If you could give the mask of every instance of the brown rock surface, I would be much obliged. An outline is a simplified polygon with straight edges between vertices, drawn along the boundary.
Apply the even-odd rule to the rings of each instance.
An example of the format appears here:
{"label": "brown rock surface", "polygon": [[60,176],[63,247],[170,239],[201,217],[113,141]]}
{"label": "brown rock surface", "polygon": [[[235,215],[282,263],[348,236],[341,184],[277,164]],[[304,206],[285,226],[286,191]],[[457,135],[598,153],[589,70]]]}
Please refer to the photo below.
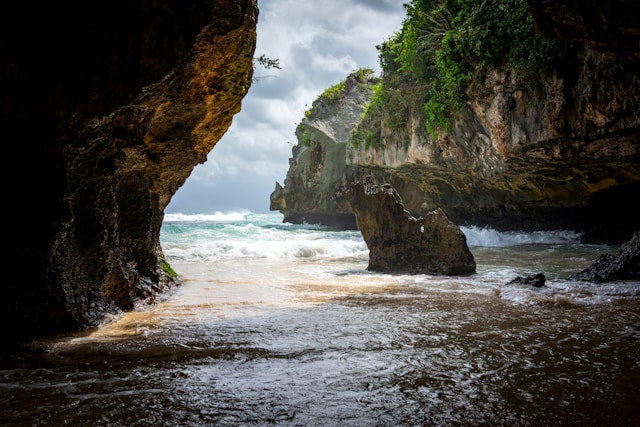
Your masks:
{"label": "brown rock surface", "polygon": [[[570,229],[582,233],[586,242],[619,244],[629,239],[640,224],[638,215],[627,207],[628,200],[640,199],[640,68],[638,62],[640,26],[634,17],[640,6],[628,1],[594,2],[536,0],[531,2],[532,14],[539,30],[548,35],[578,40],[565,62],[551,72],[536,75],[537,87],[531,87],[516,79],[516,73],[502,65],[475,76],[468,92],[468,104],[449,131],[429,136],[424,132],[423,104],[402,110],[402,126],[390,127],[391,118],[384,117],[359,132],[374,133],[379,140],[378,144],[351,143],[346,146],[346,166],[337,165],[338,157],[307,156],[303,169],[293,162],[284,185],[274,193],[286,200],[286,205],[271,205],[285,214],[285,220],[298,218],[313,209],[316,216],[326,223],[339,214],[344,225],[349,223],[342,205],[315,202],[334,199],[336,188],[372,175],[379,182],[390,183],[401,196],[405,207],[415,217],[440,208],[458,225],[488,226],[501,230]],[[343,169],[344,175],[334,175],[332,184],[326,178],[322,186],[304,184],[303,172],[325,169],[330,161],[333,171]],[[400,84],[396,89],[408,100],[420,89]]]}
{"label": "brown rock surface", "polygon": [[12,207],[9,211],[9,273],[0,289],[0,310],[4,336],[15,338],[98,325],[107,314],[131,309],[141,302],[150,302],[173,281],[162,268],[162,256],[159,238],[164,209],[196,165],[202,162],[229,125],[252,81],[258,7],[255,0],[198,1],[154,0],[121,3],[47,4],[36,7],[24,2],[7,5],[0,18],[0,124],[8,162],[20,168],[6,178]]}
{"label": "brown rock surface", "polygon": [[415,218],[405,209],[397,192],[388,184],[379,185],[369,181],[354,183],[351,190],[345,194],[349,201],[357,220],[357,224],[369,249],[369,261],[368,270],[372,271],[443,275],[457,275],[473,273],[476,268],[475,261],[466,243],[466,238],[460,229],[447,218],[443,211],[439,209],[429,213],[423,217]]}
{"label": "brown rock surface", "polygon": [[496,69],[478,77],[473,92],[469,92],[469,108],[454,124],[450,132],[433,138],[420,131],[422,110],[411,112],[406,129],[382,135],[384,145],[368,148],[361,145],[351,154],[353,179],[375,174],[379,182],[389,182],[401,195],[407,209],[415,216],[441,207],[456,224],[527,230],[565,228],[585,233],[589,241],[626,241],[638,226],[637,216],[625,208],[626,200],[640,197],[640,72],[635,59],[616,54],[580,49],[573,60],[555,73],[540,75],[540,88],[536,91],[522,86],[507,69]]}

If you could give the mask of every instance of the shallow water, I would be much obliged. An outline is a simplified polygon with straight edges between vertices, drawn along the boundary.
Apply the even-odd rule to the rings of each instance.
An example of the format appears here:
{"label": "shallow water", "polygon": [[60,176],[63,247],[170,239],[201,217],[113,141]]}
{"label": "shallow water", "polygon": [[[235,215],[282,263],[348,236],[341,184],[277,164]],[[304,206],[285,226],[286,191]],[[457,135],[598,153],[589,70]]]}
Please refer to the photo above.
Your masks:
{"label": "shallow water", "polygon": [[[150,311],[131,313],[88,333],[52,337],[2,352],[0,370],[0,424],[5,425],[260,425],[376,426],[407,425],[465,426],[470,425],[537,426],[592,425],[635,426],[640,420],[640,282],[595,285],[561,280],[589,263],[604,248],[565,243],[472,247],[479,273],[464,277],[442,277],[374,274],[366,271],[367,257],[354,235],[331,235],[296,229],[299,250],[272,249],[271,254],[238,256],[184,255],[196,242],[165,241],[165,252],[185,283]],[[544,271],[549,280],[545,289],[504,285],[515,276]],[[272,233],[268,247],[276,248],[282,232],[278,227],[267,230]],[[229,240],[226,245],[235,251],[243,245]]]}

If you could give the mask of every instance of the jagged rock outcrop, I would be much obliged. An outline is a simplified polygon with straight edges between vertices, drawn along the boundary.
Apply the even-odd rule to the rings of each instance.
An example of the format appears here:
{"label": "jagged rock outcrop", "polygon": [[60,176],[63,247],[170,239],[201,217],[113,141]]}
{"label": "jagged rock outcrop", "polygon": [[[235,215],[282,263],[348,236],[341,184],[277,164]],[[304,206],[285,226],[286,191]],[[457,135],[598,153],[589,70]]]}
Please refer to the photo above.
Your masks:
{"label": "jagged rock outcrop", "polygon": [[358,227],[369,249],[369,259],[368,270],[382,272],[394,272],[420,274],[449,275],[473,274],[476,270],[475,260],[467,245],[465,236],[460,229],[447,218],[443,211],[439,209],[418,218],[413,217],[404,207],[400,195],[389,185],[379,185],[370,181],[356,182],[341,196],[348,200],[356,217]]}
{"label": "jagged rock outcrop", "polygon": [[324,94],[314,101],[312,107],[296,129],[297,144],[293,148],[284,187],[277,183],[274,191],[271,195],[270,209],[283,212],[285,222],[296,223],[316,223],[343,229],[352,229],[356,228],[355,219],[348,204],[336,198],[335,194],[346,182],[347,175],[346,152],[350,132],[356,125],[372,93],[372,86],[377,80],[366,70],[359,70],[346,78],[342,87],[336,86],[338,93]]}
{"label": "jagged rock outcrop", "polygon": [[582,271],[571,276],[569,279],[599,283],[611,281],[628,280],[640,280],[640,231],[636,231],[631,240],[623,244],[619,249],[617,254],[602,254],[588,267]]}
{"label": "jagged rock outcrop", "polygon": [[[443,131],[434,136],[424,131],[423,105],[408,106],[400,128],[390,128],[384,116],[377,124],[381,142],[377,144],[347,143],[345,177],[339,177],[340,186],[371,175],[378,184],[390,183],[402,197],[406,209],[417,217],[440,207],[455,224],[489,226],[502,230],[571,229],[583,233],[584,241],[618,243],[628,240],[639,224],[638,216],[626,207],[627,201],[640,198],[640,69],[636,54],[640,49],[635,41],[640,30],[636,22],[620,15],[637,11],[637,7],[621,0],[605,7],[591,2],[564,1],[557,4],[543,0],[531,2],[536,22],[553,22],[550,32],[583,41],[586,45],[571,51],[570,59],[553,71],[536,75],[537,87],[529,87],[518,80],[515,73],[503,65],[475,75],[467,95],[469,103],[448,132]],[[333,195],[316,192],[319,188],[288,187],[301,171],[290,170],[282,193],[287,193],[287,218],[295,217],[296,212],[309,210],[314,199],[329,199]],[[590,39],[588,30],[578,38],[569,30],[562,32],[558,28],[578,22],[590,22],[598,17],[623,22],[629,38],[616,38],[617,30],[610,31],[600,39]],[[410,99],[418,89],[408,85],[397,89],[407,91],[405,98]],[[315,170],[324,167],[310,162],[305,168]],[[324,210],[316,213],[330,215],[332,211]]]}
{"label": "jagged rock outcrop", "polygon": [[1,122],[6,160],[20,168],[5,178],[12,207],[6,210],[10,237],[6,242],[9,253],[4,283],[0,288],[0,308],[3,338],[17,338],[98,325],[107,314],[129,309],[150,301],[173,281],[164,270],[159,237],[164,209],[196,165],[205,161],[208,153],[230,125],[252,81],[258,7],[255,0],[190,1],[156,0],[120,3],[48,4],[11,3],[0,16]]}

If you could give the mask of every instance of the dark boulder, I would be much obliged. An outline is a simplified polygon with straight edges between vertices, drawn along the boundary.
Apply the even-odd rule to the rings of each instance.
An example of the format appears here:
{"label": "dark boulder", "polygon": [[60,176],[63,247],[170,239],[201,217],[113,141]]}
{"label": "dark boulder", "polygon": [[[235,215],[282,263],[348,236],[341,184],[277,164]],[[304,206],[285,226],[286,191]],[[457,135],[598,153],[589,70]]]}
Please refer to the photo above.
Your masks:
{"label": "dark boulder", "polygon": [[387,184],[378,185],[370,181],[358,181],[346,195],[356,218],[357,224],[369,249],[369,260],[368,271],[393,272],[420,274],[455,275],[474,273],[476,269],[476,263],[467,245],[465,236],[459,228],[449,220],[443,211],[438,209],[420,218],[413,217],[404,207],[400,197],[393,187]]}
{"label": "dark boulder", "polygon": [[621,280],[640,280],[640,231],[636,231],[631,240],[620,247],[617,254],[602,254],[588,267],[582,271],[569,277],[572,280],[578,280],[598,283]]}
{"label": "dark boulder", "polygon": [[544,287],[546,279],[545,275],[541,273],[536,274],[525,277],[519,276],[507,283],[509,285],[517,284],[518,285],[528,285],[536,287]]}

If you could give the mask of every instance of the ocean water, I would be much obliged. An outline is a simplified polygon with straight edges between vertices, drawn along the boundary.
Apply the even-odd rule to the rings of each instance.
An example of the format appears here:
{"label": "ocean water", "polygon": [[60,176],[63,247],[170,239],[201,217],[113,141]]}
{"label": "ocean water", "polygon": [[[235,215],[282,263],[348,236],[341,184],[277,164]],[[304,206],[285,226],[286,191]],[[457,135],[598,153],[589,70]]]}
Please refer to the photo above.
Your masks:
{"label": "ocean water", "polygon": [[[237,212],[202,215],[167,214],[160,235],[165,256],[184,282],[155,306],[115,317],[96,330],[39,340],[0,354],[0,425],[156,425],[435,426],[640,426],[640,283],[628,281],[600,285],[566,280],[568,276],[583,269],[600,254],[617,250],[613,247],[580,244],[578,235],[570,232],[500,233],[490,229],[462,228],[477,264],[477,274],[448,277],[367,272],[368,250],[358,231],[336,231],[322,226],[282,224],[282,215]],[[548,280],[544,288],[506,285],[512,278],[542,272]]]}
{"label": "ocean water", "polygon": [[[569,231],[503,232],[475,227],[461,227],[478,265],[477,273],[471,276],[450,278],[425,275],[399,275],[377,274],[366,271],[368,260],[368,249],[359,231],[337,231],[327,227],[315,225],[295,225],[282,222],[282,214],[255,214],[248,212],[217,213],[206,215],[167,214],[163,227],[161,240],[166,257],[178,271],[188,272],[187,279],[198,277],[206,280],[226,274],[237,277],[238,281],[260,281],[269,275],[262,267],[276,274],[280,283],[330,280],[351,287],[360,282],[402,283],[422,286],[432,291],[447,292],[459,290],[476,294],[493,295],[517,303],[559,302],[573,304],[593,304],[631,295],[640,295],[637,282],[617,283],[610,285],[571,282],[564,279],[587,267],[598,255],[606,252],[615,253],[618,248],[599,245],[580,244],[580,234]],[[540,289],[504,285],[517,276],[525,276],[543,272],[548,280],[546,288]]]}

